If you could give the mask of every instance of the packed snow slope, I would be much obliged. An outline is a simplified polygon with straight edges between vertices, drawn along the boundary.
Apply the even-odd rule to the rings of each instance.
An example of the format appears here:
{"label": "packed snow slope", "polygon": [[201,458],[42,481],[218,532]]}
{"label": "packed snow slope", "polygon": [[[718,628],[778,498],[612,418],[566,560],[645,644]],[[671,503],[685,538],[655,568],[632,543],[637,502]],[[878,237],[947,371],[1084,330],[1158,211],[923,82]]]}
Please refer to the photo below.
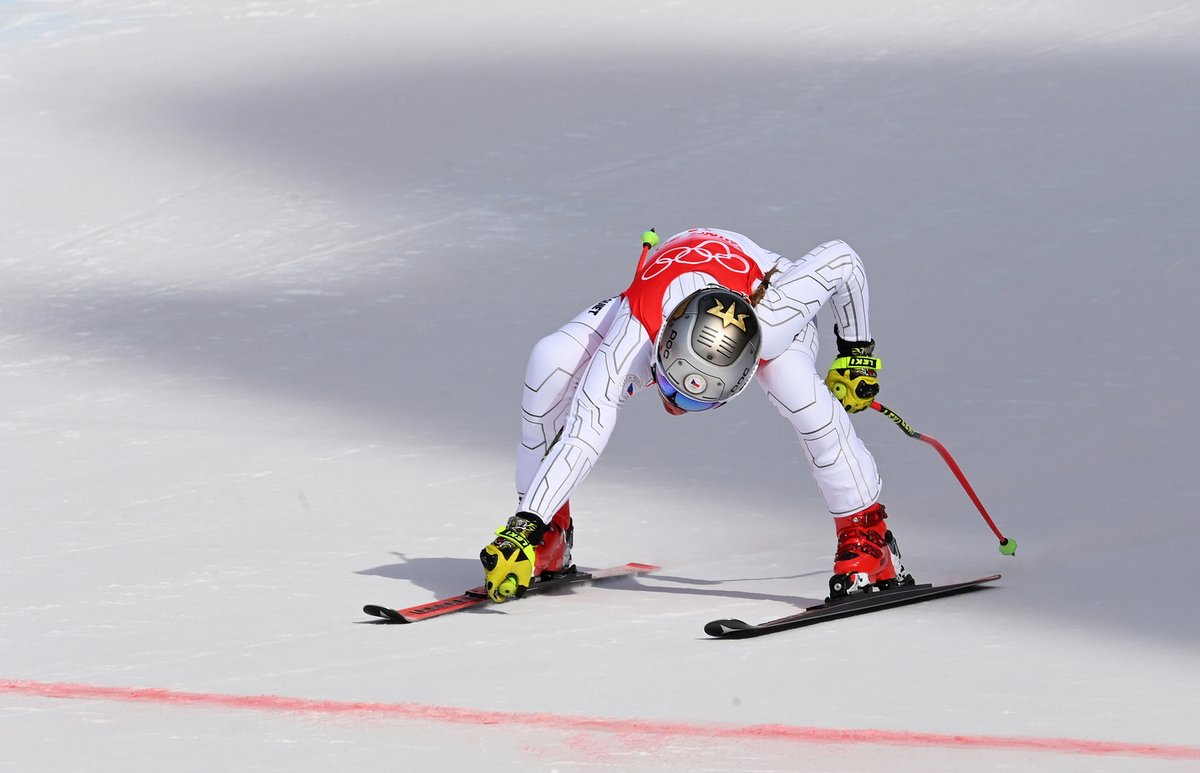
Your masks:
{"label": "packed snow slope", "polygon": [[[254,769],[695,770],[1194,770],[1200,755],[1200,608],[1193,591],[1198,527],[1196,322],[1200,111],[1200,3],[1174,0],[1032,3],[946,2],[443,2],[8,0],[0,5],[0,768],[8,770]],[[694,226],[728,227],[788,256],[842,237],[867,264],[885,404],[949,447],[1001,528],[1021,545],[1008,559],[938,456],[872,412],[854,419],[882,467],[885,501],[908,566],[922,582],[1005,574],[995,589],[746,642],[711,642],[700,629],[712,617],[772,618],[823,597],[835,536],[794,437],[756,389],[712,415],[671,418],[649,397],[631,402],[602,462],[573,499],[581,566],[653,561],[661,573],[406,627],[363,624],[362,603],[408,605],[459,592],[481,576],[475,555],[514,506],[512,478],[524,357],[539,336],[628,284],[646,227],[668,234]]]}

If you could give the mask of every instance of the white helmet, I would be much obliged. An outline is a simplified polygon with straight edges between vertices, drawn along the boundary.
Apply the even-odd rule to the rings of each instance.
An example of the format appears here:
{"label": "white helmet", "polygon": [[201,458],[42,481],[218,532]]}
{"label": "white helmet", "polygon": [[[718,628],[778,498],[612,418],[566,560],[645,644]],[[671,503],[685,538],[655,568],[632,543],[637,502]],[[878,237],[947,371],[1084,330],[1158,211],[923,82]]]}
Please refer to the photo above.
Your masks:
{"label": "white helmet", "polygon": [[725,288],[713,286],[691,294],[673,310],[664,322],[656,342],[655,378],[664,400],[685,411],[700,411],[718,407],[739,393],[750,381],[757,367],[762,335],[754,310],[746,297]]}

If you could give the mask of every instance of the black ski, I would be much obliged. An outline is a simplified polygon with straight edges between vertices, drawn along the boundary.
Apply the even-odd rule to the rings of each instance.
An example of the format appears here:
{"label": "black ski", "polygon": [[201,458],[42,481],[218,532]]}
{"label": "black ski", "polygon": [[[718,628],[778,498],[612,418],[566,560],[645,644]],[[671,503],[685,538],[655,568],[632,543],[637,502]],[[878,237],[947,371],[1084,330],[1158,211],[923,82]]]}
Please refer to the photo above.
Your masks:
{"label": "black ski", "polygon": [[714,620],[704,626],[705,633],[716,638],[729,639],[747,638],[810,625],[829,620],[852,616],[891,607],[915,603],[950,595],[977,590],[996,580],[1000,579],[1000,575],[993,575],[969,581],[942,585],[927,584],[903,586],[890,590],[852,595],[846,598],[817,605],[795,614],[758,624],[751,624],[735,619]]}
{"label": "black ski", "polygon": [[[483,587],[476,587],[456,596],[402,609],[398,609],[377,605],[367,605],[362,608],[365,613],[395,623],[411,623],[479,606],[493,603]],[[567,586],[588,583],[620,577],[642,574],[658,570],[657,566],[638,563],[629,563],[624,565],[590,571],[575,571],[544,580],[538,580],[525,592],[525,596],[534,595]]]}

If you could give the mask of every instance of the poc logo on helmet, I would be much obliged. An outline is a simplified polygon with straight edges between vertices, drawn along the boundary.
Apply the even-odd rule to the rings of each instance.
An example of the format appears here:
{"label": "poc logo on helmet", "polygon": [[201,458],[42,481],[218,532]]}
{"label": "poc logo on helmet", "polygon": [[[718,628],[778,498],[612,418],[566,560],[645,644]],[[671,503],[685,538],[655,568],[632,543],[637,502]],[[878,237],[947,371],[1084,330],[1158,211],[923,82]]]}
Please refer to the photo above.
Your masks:
{"label": "poc logo on helmet", "polygon": [[724,288],[706,288],[684,299],[667,317],[656,343],[656,369],[663,389],[671,388],[697,401],[717,405],[731,399],[748,384],[757,366],[762,334],[757,318],[747,298]]}

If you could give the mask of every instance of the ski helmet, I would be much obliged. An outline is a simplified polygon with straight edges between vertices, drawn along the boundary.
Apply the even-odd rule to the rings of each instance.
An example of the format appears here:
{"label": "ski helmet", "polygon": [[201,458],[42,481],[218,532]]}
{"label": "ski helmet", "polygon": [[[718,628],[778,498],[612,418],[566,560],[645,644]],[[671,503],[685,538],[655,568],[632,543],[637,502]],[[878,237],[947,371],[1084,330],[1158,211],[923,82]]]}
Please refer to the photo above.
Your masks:
{"label": "ski helmet", "polygon": [[667,317],[659,333],[656,345],[655,378],[663,397],[675,407],[688,411],[699,411],[718,407],[739,393],[750,381],[757,367],[762,335],[758,321],[749,300],[744,296],[722,287],[711,286],[688,296]]}

